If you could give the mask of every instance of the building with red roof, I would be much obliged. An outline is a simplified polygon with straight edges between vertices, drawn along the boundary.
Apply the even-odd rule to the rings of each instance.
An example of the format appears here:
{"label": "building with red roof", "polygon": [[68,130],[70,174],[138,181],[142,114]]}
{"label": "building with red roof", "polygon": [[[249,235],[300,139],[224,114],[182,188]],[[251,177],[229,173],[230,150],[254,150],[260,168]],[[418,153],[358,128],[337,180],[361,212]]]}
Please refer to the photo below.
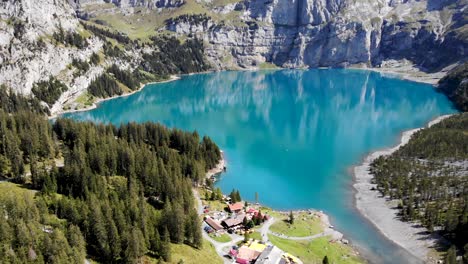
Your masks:
{"label": "building with red roof", "polygon": [[206,223],[216,231],[218,231],[224,229],[221,225],[220,223],[219,223],[215,220],[210,217],[206,217],[205,220]]}
{"label": "building with red roof", "polygon": [[227,228],[232,228],[242,224],[245,217],[245,214],[239,214],[234,217],[226,219],[223,222],[222,220],[222,225]]}
{"label": "building with red roof", "polygon": [[255,214],[254,215],[258,213],[258,210],[257,210],[253,208],[249,208],[249,211],[248,209],[247,213],[251,214]]}
{"label": "building with red roof", "polygon": [[232,213],[239,213],[244,207],[244,203],[240,202],[236,202],[238,203],[231,204],[227,207],[229,207],[229,211]]}
{"label": "building with red roof", "polygon": [[242,264],[248,264],[257,259],[261,253],[257,251],[247,247],[245,246],[241,246],[243,247],[239,248],[238,253],[236,258],[236,262]]}

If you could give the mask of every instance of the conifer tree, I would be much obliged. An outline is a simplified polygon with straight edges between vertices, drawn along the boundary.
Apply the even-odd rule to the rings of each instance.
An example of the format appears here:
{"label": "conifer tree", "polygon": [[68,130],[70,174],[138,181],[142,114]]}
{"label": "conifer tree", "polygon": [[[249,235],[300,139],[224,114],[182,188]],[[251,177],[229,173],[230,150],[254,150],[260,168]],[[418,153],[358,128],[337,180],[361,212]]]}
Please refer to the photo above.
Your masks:
{"label": "conifer tree", "polygon": [[170,245],[170,236],[167,227],[165,227],[163,231],[163,235],[161,241],[161,245],[160,254],[163,259],[167,262],[169,262],[171,258]]}

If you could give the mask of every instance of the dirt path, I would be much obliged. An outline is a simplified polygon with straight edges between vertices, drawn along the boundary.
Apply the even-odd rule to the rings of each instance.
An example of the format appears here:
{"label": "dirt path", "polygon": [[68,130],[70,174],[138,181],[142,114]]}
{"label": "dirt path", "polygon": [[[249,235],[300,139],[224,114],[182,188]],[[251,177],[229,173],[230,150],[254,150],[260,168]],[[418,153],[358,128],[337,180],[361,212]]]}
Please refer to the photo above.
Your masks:
{"label": "dirt path", "polygon": [[[233,263],[234,262],[226,257],[230,248],[238,243],[244,239],[244,237],[233,234],[228,234],[231,238],[230,242],[223,243],[216,241],[212,238],[204,231],[202,226],[201,225],[203,237],[208,241],[214,246],[216,251],[218,254],[223,260],[225,264],[229,263]],[[203,206],[198,190],[194,189],[193,191],[197,202],[197,211],[200,216],[203,214]]]}

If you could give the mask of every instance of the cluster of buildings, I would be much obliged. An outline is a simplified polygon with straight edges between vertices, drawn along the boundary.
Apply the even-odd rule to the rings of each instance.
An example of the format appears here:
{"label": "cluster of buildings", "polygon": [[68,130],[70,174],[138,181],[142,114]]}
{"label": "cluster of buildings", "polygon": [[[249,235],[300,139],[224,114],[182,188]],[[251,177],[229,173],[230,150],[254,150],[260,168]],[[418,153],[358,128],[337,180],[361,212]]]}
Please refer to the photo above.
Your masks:
{"label": "cluster of buildings", "polygon": [[[248,230],[251,225],[245,225],[255,219],[261,218],[262,220],[268,220],[268,216],[263,216],[260,211],[252,207],[246,207],[244,203],[240,202],[235,203],[227,203],[227,212],[214,211],[210,212],[209,208],[205,207],[205,211],[206,216],[204,219],[205,225],[204,230],[208,233],[212,233],[221,234],[226,232],[243,234],[252,231]],[[301,263],[298,259],[291,255],[286,253],[274,245],[268,245],[262,242],[250,239],[250,240],[239,247],[234,245],[229,251],[229,255],[236,263],[243,264],[278,264]]]}
{"label": "cluster of buildings", "polygon": [[[253,208],[245,209],[245,204],[241,202],[226,205],[230,214],[223,212],[213,212],[204,218],[206,224],[205,231],[209,233],[216,232],[222,232],[226,231],[230,233],[236,232],[238,231],[242,232],[247,229],[244,225],[245,221],[249,221],[258,216],[262,214],[259,211]],[[268,219],[268,216],[260,216],[265,219]],[[209,211],[205,210],[206,214]]]}

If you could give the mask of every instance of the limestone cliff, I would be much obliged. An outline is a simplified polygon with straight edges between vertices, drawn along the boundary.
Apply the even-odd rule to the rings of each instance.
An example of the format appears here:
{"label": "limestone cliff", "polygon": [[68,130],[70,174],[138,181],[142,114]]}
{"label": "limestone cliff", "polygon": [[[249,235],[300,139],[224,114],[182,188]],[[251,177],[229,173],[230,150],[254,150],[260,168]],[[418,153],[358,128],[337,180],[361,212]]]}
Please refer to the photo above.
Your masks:
{"label": "limestone cliff", "polygon": [[[238,0],[69,0],[9,0],[0,2],[0,83],[26,94],[30,93],[34,83],[55,76],[69,87],[52,110],[60,110],[64,103],[84,92],[91,81],[113,62],[124,68],[136,68],[144,53],[152,53],[152,48],[138,44],[125,46],[124,52],[130,61],[107,58],[103,52],[104,46],[110,40],[83,29],[79,19],[125,34],[134,33],[133,39],[171,32],[183,40],[195,37],[204,40],[204,53],[214,69],[261,67],[265,62],[284,67],[346,67],[351,66],[374,67],[409,64],[425,72],[436,72],[447,66],[466,60],[468,44],[467,12],[468,0]],[[103,62],[77,75],[77,70],[71,65],[74,60],[88,60],[94,52],[102,54]],[[84,36],[86,44],[79,47],[56,42],[53,37],[58,32]]]}
{"label": "limestone cliff", "polygon": [[24,0],[20,1],[6,1],[0,3],[0,83],[22,93],[29,94],[34,83],[46,79],[50,76],[57,76],[63,74],[63,79],[72,87],[74,81],[67,77],[66,70],[73,58],[84,58],[89,57],[91,53],[100,49],[101,43],[95,38],[90,39],[87,48],[81,49],[52,44],[50,38],[60,28],[64,31],[77,31],[79,23],[75,16],[75,12],[66,1],[47,0],[36,1],[32,0]]}
{"label": "limestone cliff", "polygon": [[178,24],[172,22],[166,28],[180,34],[195,33],[201,35],[210,45],[207,54],[221,69],[224,63],[218,59],[232,54],[234,63],[242,67],[251,67],[266,61],[285,67],[310,67],[347,66],[359,64],[371,66],[379,66],[386,60],[409,60],[424,71],[437,71],[466,57],[468,45],[467,41],[466,0],[348,0],[251,0],[237,3],[232,10],[223,12],[239,12],[245,25],[226,25],[222,23],[207,23],[208,27],[201,29],[183,21]]}
{"label": "limestone cliff", "polygon": [[101,0],[73,0],[73,3],[78,6],[80,5],[93,4],[114,3],[118,8],[123,8],[144,7],[152,9],[157,8],[175,8],[180,6],[184,4],[185,0],[107,0],[109,1]]}

